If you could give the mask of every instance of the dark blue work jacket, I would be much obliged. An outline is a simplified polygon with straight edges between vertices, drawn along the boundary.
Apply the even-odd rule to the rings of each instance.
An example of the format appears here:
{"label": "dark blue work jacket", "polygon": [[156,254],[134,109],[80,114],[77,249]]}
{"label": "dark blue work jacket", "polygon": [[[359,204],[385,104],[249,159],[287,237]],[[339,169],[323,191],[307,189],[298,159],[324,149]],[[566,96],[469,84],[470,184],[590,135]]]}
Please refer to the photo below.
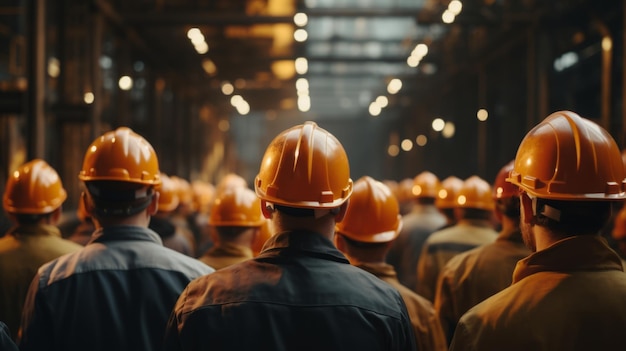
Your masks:
{"label": "dark blue work jacket", "polygon": [[19,346],[22,351],[39,350],[56,351],[69,351],[78,350],[155,351],[161,348],[164,332],[169,315],[179,295],[192,279],[213,272],[212,268],[199,261],[162,246],[161,240],[155,232],[143,227],[117,226],[95,232],[91,242],[80,251],[63,256],[41,267],[31,284],[25,305],[22,323],[23,334]]}
{"label": "dark blue work jacket", "polygon": [[168,325],[166,336],[166,350],[300,350],[359,350],[415,350],[415,340],[406,307],[398,291],[373,275],[349,264],[348,260],[334,247],[331,241],[316,233],[308,232],[285,232],[270,238],[261,254],[254,259],[230,266],[204,277],[194,280],[180,296]]}

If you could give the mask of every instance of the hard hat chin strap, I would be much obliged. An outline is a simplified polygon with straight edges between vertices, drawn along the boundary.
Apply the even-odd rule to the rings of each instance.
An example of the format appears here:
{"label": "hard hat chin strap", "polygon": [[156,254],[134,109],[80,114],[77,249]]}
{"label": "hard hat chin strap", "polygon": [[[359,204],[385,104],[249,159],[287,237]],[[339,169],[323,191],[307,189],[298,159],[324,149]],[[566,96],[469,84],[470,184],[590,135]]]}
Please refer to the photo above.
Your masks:
{"label": "hard hat chin strap", "polygon": [[339,213],[340,209],[341,208],[332,208],[330,209],[314,209],[314,217],[317,218],[315,219],[320,218],[328,214],[332,214],[330,215],[335,216]]}
{"label": "hard hat chin strap", "polygon": [[126,204],[122,205],[115,203],[96,201],[96,206],[95,211],[98,215],[109,216],[122,216],[126,217],[135,215],[145,210],[150,204],[152,199],[152,194],[148,197],[140,200],[130,204]]}
{"label": "hard hat chin strap", "polygon": [[94,211],[97,215],[104,216],[122,216],[126,217],[135,215],[145,210],[149,206],[153,199],[155,192],[152,188],[142,193],[142,197],[131,200],[122,201],[98,198],[92,194],[90,195],[94,204]]}
{"label": "hard hat chin strap", "polygon": [[557,222],[560,222],[562,213],[562,211],[547,204],[539,201],[540,199],[527,193],[525,194],[531,199],[532,205],[533,215],[538,216],[536,215],[541,215],[546,217]]}
{"label": "hard hat chin strap", "polygon": [[340,207],[332,208],[328,209],[324,208],[299,208],[280,205],[275,204],[270,202],[266,202],[266,209],[272,212],[276,210],[292,216],[299,217],[313,217],[318,219],[328,214],[335,216],[340,212]]}

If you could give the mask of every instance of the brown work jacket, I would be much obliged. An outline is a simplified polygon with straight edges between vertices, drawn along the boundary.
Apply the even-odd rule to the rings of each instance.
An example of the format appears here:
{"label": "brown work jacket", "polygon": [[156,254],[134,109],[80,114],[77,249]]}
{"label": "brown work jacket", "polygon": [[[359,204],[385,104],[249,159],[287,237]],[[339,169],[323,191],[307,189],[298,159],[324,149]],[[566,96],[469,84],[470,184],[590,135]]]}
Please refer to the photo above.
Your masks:
{"label": "brown work jacket", "polygon": [[393,266],[383,263],[378,264],[370,263],[362,263],[360,262],[354,265],[373,274],[398,290],[406,305],[411,323],[413,326],[417,345],[419,350],[425,351],[434,350],[444,351],[448,350],[447,344],[438,318],[431,302],[427,300],[401,284],[398,280]]}
{"label": "brown work jacket", "polygon": [[4,237],[0,238],[0,321],[5,322],[11,332],[12,338],[16,339],[21,317],[22,310],[29,286],[39,267],[43,264],[67,253],[78,251],[83,247],[71,241],[62,239],[60,230],[56,227],[51,225],[24,225],[12,228]]}
{"label": "brown work jacket", "polygon": [[437,289],[434,305],[442,325],[446,337],[450,341],[454,332],[455,327],[462,315],[472,307],[489,297],[511,285],[513,272],[518,261],[528,256],[532,253],[524,244],[519,229],[501,231],[496,241],[457,255],[447,262],[440,274]]}
{"label": "brown work jacket", "polygon": [[464,219],[459,221],[454,226],[435,232],[426,240],[416,268],[418,280],[417,285],[417,293],[430,301],[434,301],[438,277],[440,272],[448,261],[456,255],[482,245],[494,242],[499,234],[493,228],[491,222],[484,220],[474,220]]}
{"label": "brown work jacket", "polygon": [[217,270],[253,258],[253,253],[251,248],[232,244],[224,243],[212,247],[204,254],[198,259]]}
{"label": "brown work jacket", "polygon": [[626,278],[618,255],[609,247],[604,239],[598,236],[582,235],[563,239],[543,250],[532,254],[518,263],[514,272],[512,285],[469,310],[460,320],[451,344],[450,350],[566,350],[570,351],[585,350],[624,350],[626,346]]}

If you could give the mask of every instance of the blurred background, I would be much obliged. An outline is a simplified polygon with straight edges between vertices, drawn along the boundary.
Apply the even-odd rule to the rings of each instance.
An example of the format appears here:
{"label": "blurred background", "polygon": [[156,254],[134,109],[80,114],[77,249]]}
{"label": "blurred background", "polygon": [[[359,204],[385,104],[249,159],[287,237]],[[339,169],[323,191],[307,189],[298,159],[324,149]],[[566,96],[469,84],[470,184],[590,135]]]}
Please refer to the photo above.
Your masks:
{"label": "blurred background", "polygon": [[601,124],[623,147],[626,112],[625,29],[626,1],[614,0],[131,0],[0,0],[0,184],[20,164],[36,157],[45,159],[59,172],[70,195],[66,207],[75,207],[80,192],[77,177],[87,145],[103,132],[125,124],[151,141],[160,158],[162,171],[192,180],[198,179],[214,183],[229,172],[240,174],[252,185],[266,146],[280,131],[310,119],[337,136],[348,152],[353,180],[367,174],[377,179],[402,180],[427,169],[442,179],[452,174],[463,179],[475,174],[491,182],[500,168],[514,157],[519,142],[530,128],[555,110],[570,109]]}

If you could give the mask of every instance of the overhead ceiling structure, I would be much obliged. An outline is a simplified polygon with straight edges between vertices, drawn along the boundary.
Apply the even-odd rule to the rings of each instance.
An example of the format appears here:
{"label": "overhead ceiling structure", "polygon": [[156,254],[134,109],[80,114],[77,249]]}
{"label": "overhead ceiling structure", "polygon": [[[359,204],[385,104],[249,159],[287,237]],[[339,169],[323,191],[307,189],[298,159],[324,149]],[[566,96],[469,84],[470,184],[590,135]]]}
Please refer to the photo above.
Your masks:
{"label": "overhead ceiling structure", "polygon": [[5,147],[0,155],[0,164],[8,173],[28,157],[44,157],[60,167],[63,179],[75,179],[81,150],[103,130],[127,124],[148,138],[159,154],[162,170],[192,179],[217,180],[226,172],[237,172],[252,184],[266,145],[283,129],[311,119],[338,137],[348,154],[352,179],[365,175],[380,179],[402,180],[428,169],[443,179],[451,174],[463,178],[476,174],[490,180],[514,155],[522,137],[533,125],[555,110],[570,109],[596,121],[612,133],[623,148],[626,143],[626,44],[625,38],[626,0],[127,0],[0,0],[0,4],[0,68],[0,140]]}
{"label": "overhead ceiling structure", "polygon": [[[621,18],[616,1],[575,0],[567,1],[514,0],[184,0],[94,0],[95,6],[126,33],[135,46],[163,70],[171,72],[186,89],[224,116],[249,115],[264,121],[286,118],[291,121],[314,120],[341,127],[348,149],[363,149],[363,136],[373,132],[389,133],[365,124],[375,118],[394,121],[397,131],[381,137],[377,142],[401,143],[404,131],[428,124],[435,116],[421,113],[423,106],[436,102],[449,111],[456,102],[443,99],[447,91],[466,89],[473,105],[489,101],[486,92],[476,80],[480,70],[489,70],[491,63],[507,60],[527,60],[521,71],[533,69],[535,57],[528,61],[529,55],[541,56],[540,52],[528,52],[530,32],[539,28],[548,33],[557,33],[547,41],[551,54],[543,54],[545,60],[576,45],[577,32],[586,27],[597,17],[603,20]],[[523,79],[503,83],[500,96],[521,95],[542,82],[525,82],[525,73],[514,72]],[[353,157],[367,164],[371,153]],[[458,141],[457,145],[475,142],[477,137]],[[403,172],[409,175],[419,167],[405,167]],[[528,104],[547,105],[540,98]],[[505,112],[502,102],[491,104]],[[366,165],[360,165],[360,173],[369,172]],[[500,85],[498,73],[494,73],[493,81]],[[517,111],[516,118],[524,119],[524,112]],[[382,148],[380,158],[387,157],[387,150]],[[260,138],[247,134],[243,139]],[[509,159],[509,146],[506,155],[497,157]],[[276,131],[264,131],[272,136]],[[519,133],[524,133],[522,122]]]}
{"label": "overhead ceiling structure", "polygon": [[[429,58],[434,54],[425,51],[412,68],[407,61],[418,44],[437,45],[449,31],[449,27],[440,18],[446,7],[438,1],[425,0],[369,1],[356,0],[334,1],[304,1],[282,0],[256,1],[101,1],[96,4],[115,13],[121,24],[136,34],[155,59],[183,74],[190,84],[205,85],[218,91],[226,81],[235,85],[235,91],[248,101],[251,109],[275,114],[307,112],[311,118],[353,118],[368,114],[368,107],[380,95],[388,95],[387,86],[392,79],[401,79],[404,92],[415,89],[410,83],[416,75],[431,76],[437,74],[441,63]],[[191,28],[198,28],[209,49],[199,54],[186,35]],[[310,97],[310,109],[298,108],[298,98],[304,94]],[[298,30],[306,31],[306,40],[298,42],[293,35]],[[307,15],[302,23],[296,24],[295,13]],[[297,78],[305,78],[308,84],[296,87]],[[304,69],[295,66],[303,60],[307,61]]]}
{"label": "overhead ceiling structure", "polygon": [[[154,59],[175,70],[193,83],[219,89],[224,82],[235,84],[236,91],[248,101],[252,110],[278,113],[298,110],[297,78],[308,79],[309,114],[314,117],[352,117],[365,115],[371,102],[381,95],[388,95],[387,86],[391,79],[400,78],[403,84],[401,97],[431,90],[433,81],[441,81],[476,60],[484,59],[493,44],[500,45],[513,30],[523,30],[537,23],[565,23],[578,20],[590,1],[441,0],[395,0],[383,1],[361,0],[219,0],[215,1],[151,0],[140,1],[98,0],[96,5],[114,13],[120,24],[136,33]],[[192,28],[198,28],[208,46],[206,52],[197,53],[186,34]],[[407,61],[418,44],[427,44],[427,52],[411,65]],[[307,60],[308,69],[296,73],[295,61],[299,58]],[[444,23],[444,14],[451,6],[456,8],[451,21]],[[306,31],[306,40],[299,42],[293,36],[298,29]],[[306,14],[306,20],[298,25],[294,19],[296,13]]]}

